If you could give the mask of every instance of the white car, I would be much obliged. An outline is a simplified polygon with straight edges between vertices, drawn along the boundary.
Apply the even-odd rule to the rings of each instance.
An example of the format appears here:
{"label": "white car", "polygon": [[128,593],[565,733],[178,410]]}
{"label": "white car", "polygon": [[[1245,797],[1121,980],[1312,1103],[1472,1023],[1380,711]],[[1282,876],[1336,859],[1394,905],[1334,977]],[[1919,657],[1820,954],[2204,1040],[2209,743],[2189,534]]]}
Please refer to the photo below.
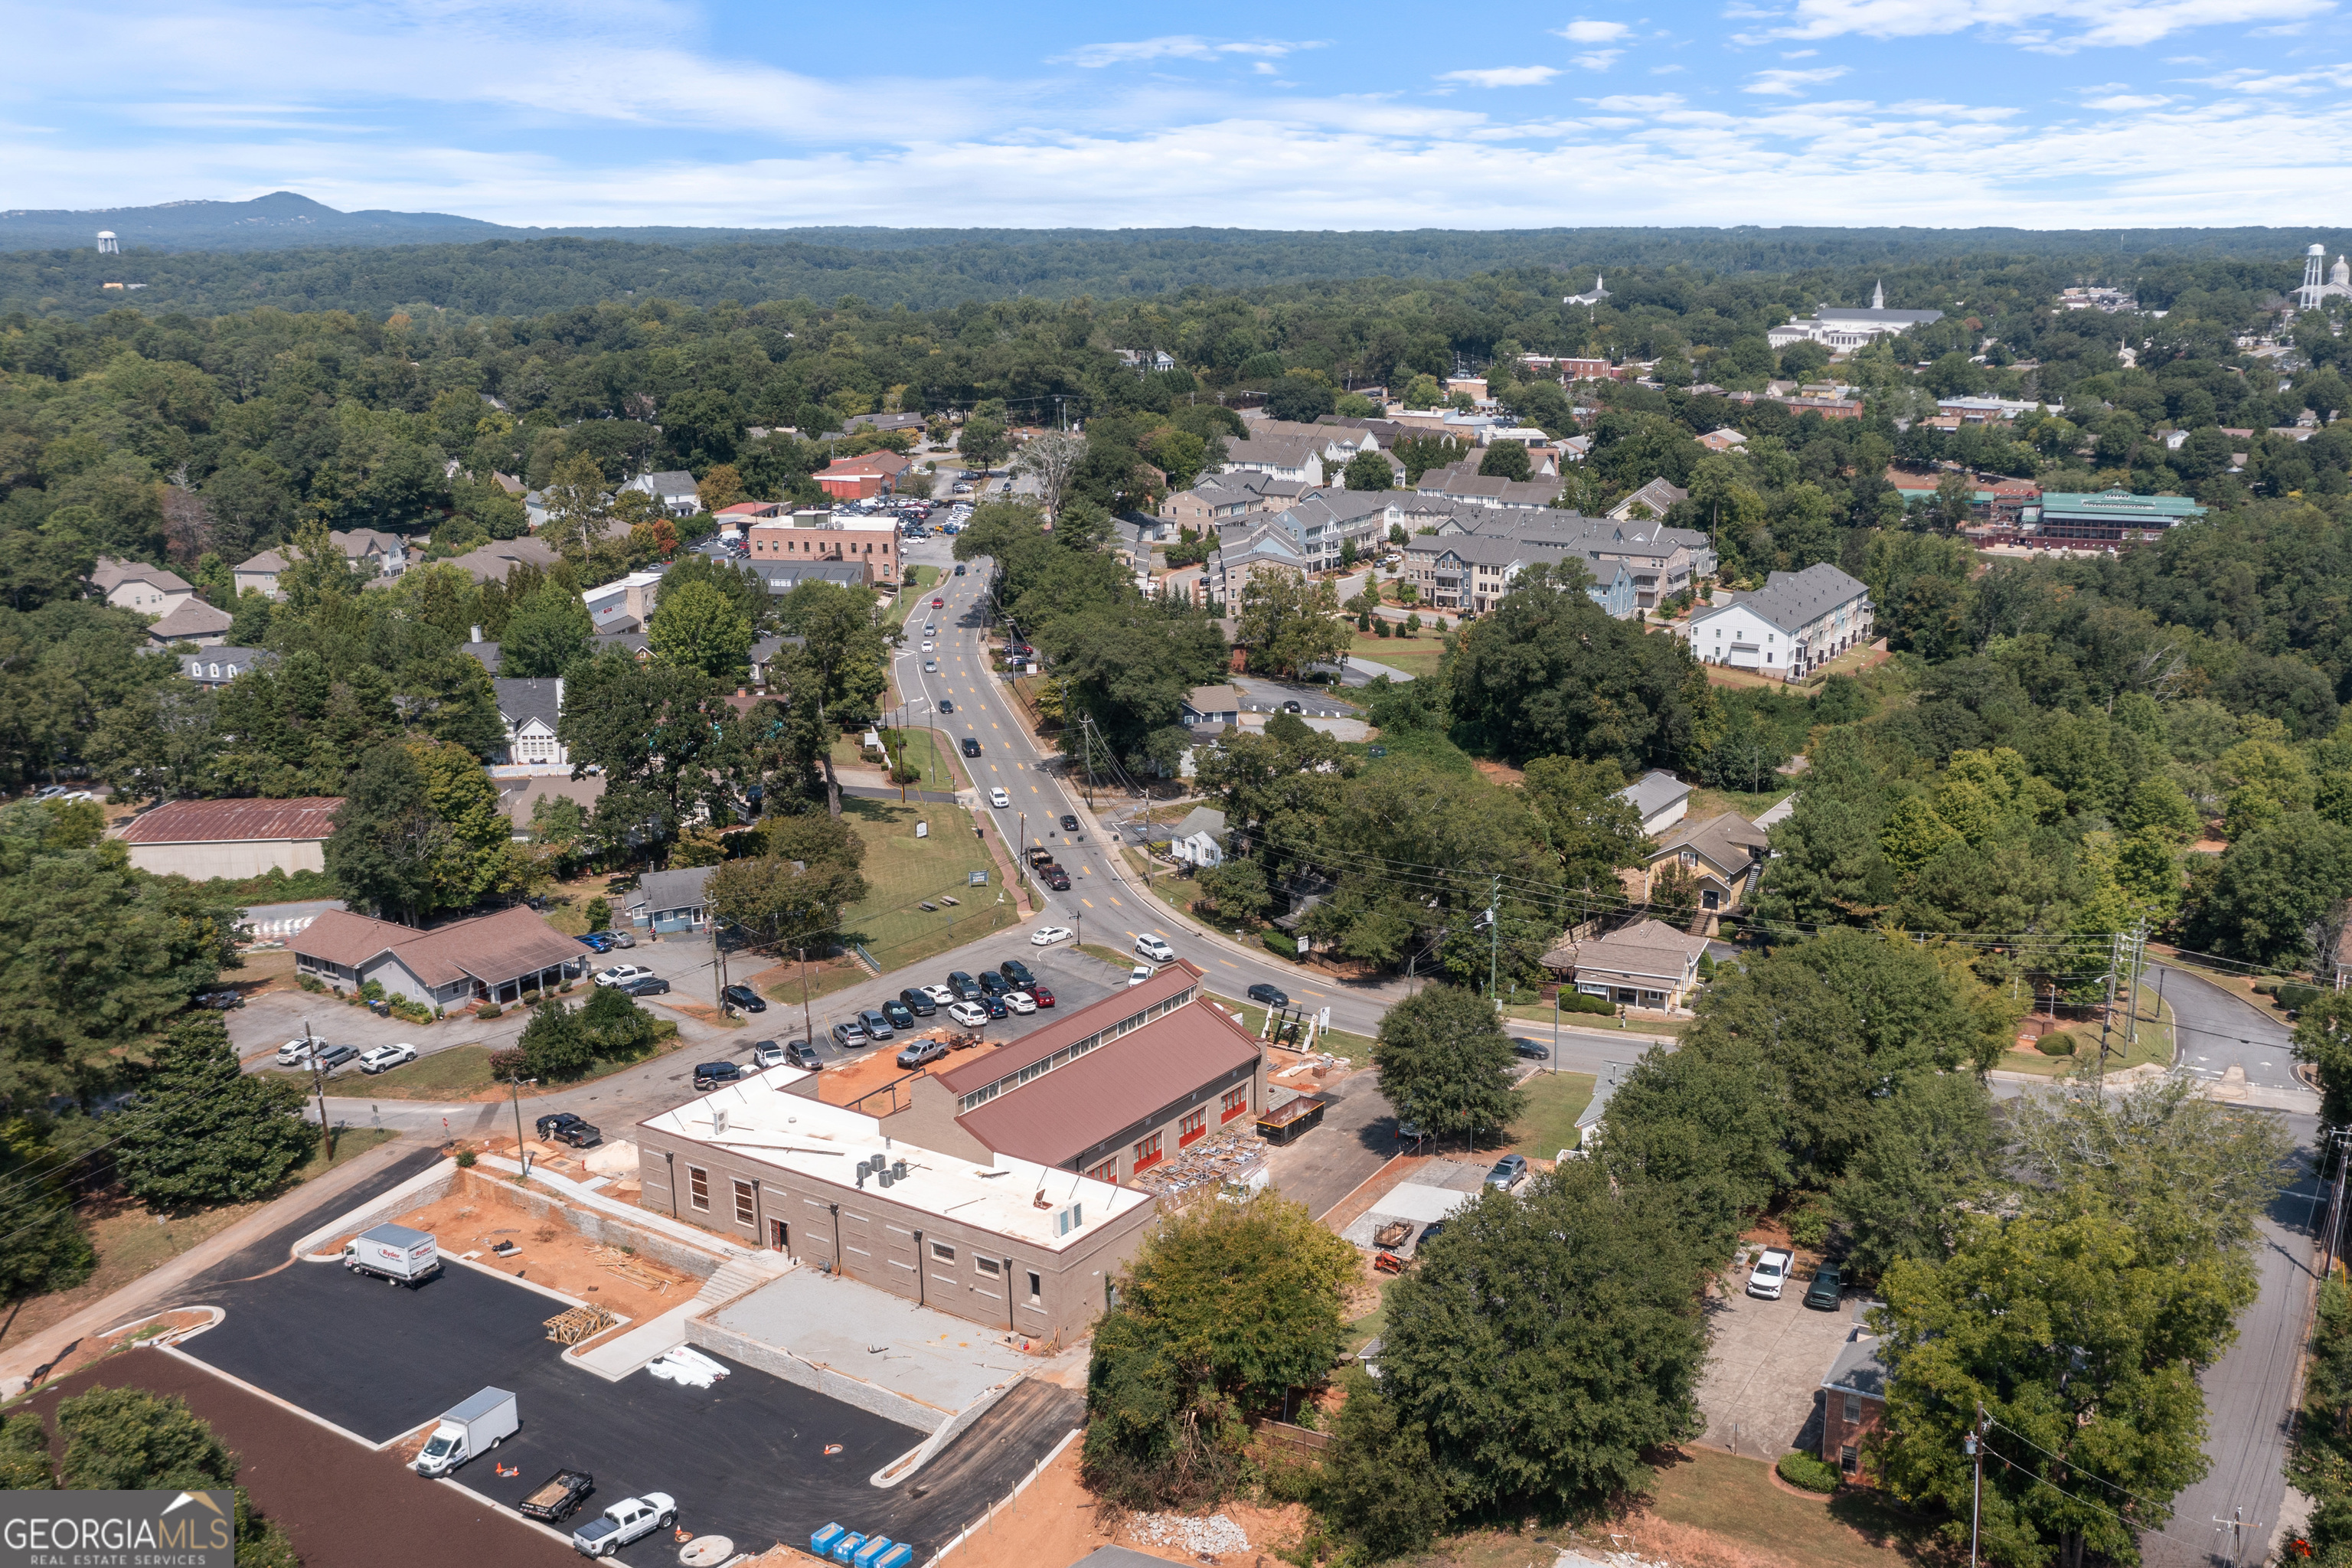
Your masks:
{"label": "white car", "polygon": [[375,1047],[362,1054],[358,1063],[363,1074],[373,1075],[417,1058],[417,1052],[411,1044],[403,1043]]}
{"label": "white car", "polygon": [[675,1523],[677,1510],[674,1498],[656,1492],[621,1500],[607,1508],[601,1515],[579,1528],[572,1538],[576,1551],[590,1558],[604,1556],[655,1531],[667,1529]]}
{"label": "white car", "polygon": [[1793,1254],[1787,1248],[1767,1247],[1754,1264],[1746,1287],[1748,1295],[1779,1300],[1793,1264]]}
{"label": "white car", "polygon": [[1027,991],[1016,990],[1005,994],[1003,999],[1011,1012],[1016,1015],[1025,1016],[1036,1013],[1037,1005],[1033,996]]}
{"label": "white car", "polygon": [[924,640],[921,645],[921,651],[928,654],[935,651],[934,643],[929,640]]}
{"label": "white car", "polygon": [[653,972],[646,967],[632,964],[619,964],[595,973],[593,977],[594,984],[599,986],[612,986],[627,984],[642,979],[653,977]]}
{"label": "white car", "polygon": [[1131,987],[1144,984],[1153,977],[1154,971],[1149,965],[1135,965],[1130,971],[1127,984]]}
{"label": "white car", "polygon": [[276,1056],[277,1064],[282,1067],[299,1066],[308,1061],[314,1045],[323,1047],[325,1041],[308,1038],[294,1038],[286,1042],[278,1047]]}
{"label": "white car", "polygon": [[1032,945],[1042,947],[1070,940],[1073,934],[1071,929],[1058,926],[1045,926],[1034,931],[1030,939]]}
{"label": "white car", "polygon": [[990,795],[992,805],[996,808],[1002,809],[1010,807],[1010,798],[1007,791],[1002,786],[992,788]]}
{"label": "white car", "polygon": [[936,659],[926,659],[923,668],[925,673],[936,673],[938,668]]}
{"label": "white car", "polygon": [[942,1007],[950,1006],[959,1000],[952,989],[942,984],[920,987],[924,994],[929,996],[936,1005]]}
{"label": "white car", "polygon": [[971,1003],[958,1001],[950,1004],[946,1010],[954,1022],[966,1028],[983,1028],[989,1019],[984,1009]]}
{"label": "white car", "polygon": [[1134,950],[1137,954],[1155,963],[1165,963],[1174,962],[1175,954],[1166,942],[1157,932],[1146,932],[1135,938]]}

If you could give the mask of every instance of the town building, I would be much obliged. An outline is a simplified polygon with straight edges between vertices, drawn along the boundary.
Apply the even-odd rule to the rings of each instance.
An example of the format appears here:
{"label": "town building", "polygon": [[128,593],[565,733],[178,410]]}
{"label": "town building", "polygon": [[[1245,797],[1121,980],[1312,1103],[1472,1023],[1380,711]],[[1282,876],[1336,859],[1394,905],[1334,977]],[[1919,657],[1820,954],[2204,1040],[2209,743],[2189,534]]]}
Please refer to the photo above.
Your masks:
{"label": "town building", "polygon": [[562,560],[560,552],[540,537],[526,536],[506,541],[493,541],[467,552],[448,559],[446,563],[465,570],[478,584],[495,581],[503,583],[518,566],[528,564],[546,573]]}
{"label": "town building", "polygon": [[1580,305],[1590,308],[1611,297],[1611,292],[1605,287],[1605,281],[1600,274],[1596,273],[1595,283],[1591,290],[1564,297],[1562,302],[1569,305]]}
{"label": "town building", "polygon": [[2327,299],[2352,298],[2352,258],[2340,257],[2323,280],[2322,272],[2326,265],[2326,246],[2315,243],[2306,251],[2304,280],[2294,295],[2296,307],[2300,310],[2317,310]]}
{"label": "town building", "polygon": [[342,804],[341,797],[320,796],[279,799],[234,798],[171,801],[139,815],[109,834],[124,844],[131,865],[156,875],[180,875],[197,881],[223,879],[239,880],[278,871],[324,870],[323,846],[333,831],[333,816]]}
{"label": "town building", "polygon": [[1554,563],[1569,557],[1571,552],[1564,545],[1531,543],[1504,534],[1414,536],[1403,548],[1404,563],[1401,574],[1414,584],[1421,604],[1472,615],[1484,614],[1507,594],[1518,574],[1537,562]]}
{"label": "town building", "polygon": [[1550,371],[1564,384],[1583,380],[1606,380],[1614,378],[1614,368],[1606,358],[1546,356],[1531,353],[1522,353],[1521,364],[1529,370]]}
{"label": "town building", "polygon": [[569,751],[557,733],[563,699],[564,680],[560,677],[543,679],[494,678],[491,682],[504,732],[506,764],[549,771],[570,769]]}
{"label": "town building", "polygon": [[1776,351],[1800,342],[1815,342],[1838,352],[1862,347],[1880,336],[1895,334],[1941,320],[1943,311],[1886,309],[1883,283],[1874,287],[1871,306],[1865,309],[1822,304],[1812,318],[1791,317],[1787,323],[1769,330],[1767,339]]}
{"label": "town building", "polygon": [[2040,516],[2032,542],[2047,546],[2114,548],[2159,540],[2169,528],[2203,518],[2208,509],[2181,497],[2137,495],[2119,486],[2099,493],[2046,493],[2041,499]]}
{"label": "town building", "polygon": [[573,940],[557,933],[526,906],[519,906],[423,930],[340,910],[328,910],[288,942],[296,955],[296,971],[340,993],[354,993],[372,980],[381,984],[385,994],[429,1007],[448,1008],[480,1001],[504,1005],[519,1000],[524,992],[547,992],[587,973],[592,956]]}
{"label": "town building", "polygon": [[1697,962],[1706,950],[1706,940],[1677,930],[1656,920],[1644,918],[1621,930],[1591,940],[1565,944],[1544,955],[1547,966],[1559,966],[1564,959],[1576,993],[1626,1006],[1659,1011],[1683,1010],[1698,984]]}
{"label": "town building", "polygon": [[168,616],[173,610],[197,598],[194,587],[173,572],[141,563],[99,557],[89,577],[108,605],[160,619]]}
{"label": "town building", "polygon": [[152,646],[180,647],[206,647],[223,645],[235,617],[199,598],[190,597],[178,605],[147,629]]}
{"label": "town building", "polygon": [[279,596],[278,576],[289,568],[289,562],[277,550],[264,550],[232,569],[232,582],[235,592],[240,595],[248,591],[257,592],[274,600]]}
{"label": "town building", "polygon": [[1855,1328],[1840,1349],[1822,1384],[1822,1404],[1820,1458],[1849,1482],[1864,1482],[1864,1457],[1885,1423],[1886,1398],[1894,1374],[1879,1355],[1879,1341],[1865,1329]]}
{"label": "town building", "polygon": [[901,454],[884,449],[851,458],[835,458],[813,477],[820,488],[835,500],[868,500],[893,493],[898,478],[910,465],[910,460]]}
{"label": "town building", "polygon": [[1243,590],[1254,575],[1261,571],[1304,576],[1313,569],[1300,542],[1271,518],[1245,530],[1230,530],[1223,533],[1205,564],[1203,584],[1214,601],[1230,607],[1238,605]]}
{"label": "town building", "polygon": [[1294,480],[1312,488],[1338,482],[1339,465],[1332,465],[1327,454],[1325,442],[1310,436],[1278,433],[1253,436],[1229,444],[1224,473],[1255,472],[1270,479]]}
{"label": "town building", "polygon": [[1866,586],[1837,568],[1822,563],[1797,573],[1772,572],[1764,588],[1697,611],[1675,627],[1676,635],[1686,637],[1696,657],[1706,662],[1751,669],[1789,680],[1799,680],[1822,664],[1871,639],[1874,615]]}
{"label": "town building", "polygon": [[841,518],[826,512],[795,512],[790,520],[763,520],[745,530],[750,562],[755,568],[768,562],[793,563],[836,563],[863,566],[865,583],[896,584],[900,582],[899,530],[894,521]]}
{"label": "town building", "polygon": [[581,595],[595,633],[638,631],[647,626],[658,602],[659,587],[666,567],[656,566],[584,591]]}
{"label": "town building", "polygon": [[1228,475],[1204,476],[1189,489],[1171,492],[1161,502],[1156,513],[1160,522],[1192,528],[1197,532],[1263,509],[1264,499],[1260,486],[1250,482],[1261,476],[1244,472]]}
{"label": "town building", "polygon": [[658,933],[698,932],[708,929],[709,920],[705,893],[706,886],[715,866],[642,873],[637,890],[630,896],[625,915],[637,929]]}
{"label": "town building", "polygon": [[1687,499],[1688,491],[1662,478],[1656,478],[1647,482],[1622,500],[1604,515],[1613,521],[1631,521],[1647,519],[1664,519],[1673,505]]}
{"label": "town building", "polygon": [[1587,595],[1614,619],[1636,619],[1643,612],[1636,578],[1622,561],[1603,563],[1593,568],[1596,580],[1586,587]]}

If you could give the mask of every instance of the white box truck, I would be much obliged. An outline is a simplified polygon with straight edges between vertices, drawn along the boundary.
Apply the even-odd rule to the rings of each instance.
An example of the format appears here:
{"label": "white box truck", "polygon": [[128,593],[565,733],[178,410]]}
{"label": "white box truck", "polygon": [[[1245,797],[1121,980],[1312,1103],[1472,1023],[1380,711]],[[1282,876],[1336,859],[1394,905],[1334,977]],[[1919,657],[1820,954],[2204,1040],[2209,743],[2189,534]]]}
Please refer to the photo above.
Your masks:
{"label": "white box truck", "polygon": [[418,1474],[428,1477],[443,1476],[489,1450],[520,1429],[516,1394],[488,1386],[441,1416],[414,1466]]}
{"label": "white box truck", "polygon": [[438,1273],[442,1267],[434,1236],[386,1222],[358,1235],[344,1249],[342,1264],[353,1272],[382,1278],[394,1284],[416,1285]]}

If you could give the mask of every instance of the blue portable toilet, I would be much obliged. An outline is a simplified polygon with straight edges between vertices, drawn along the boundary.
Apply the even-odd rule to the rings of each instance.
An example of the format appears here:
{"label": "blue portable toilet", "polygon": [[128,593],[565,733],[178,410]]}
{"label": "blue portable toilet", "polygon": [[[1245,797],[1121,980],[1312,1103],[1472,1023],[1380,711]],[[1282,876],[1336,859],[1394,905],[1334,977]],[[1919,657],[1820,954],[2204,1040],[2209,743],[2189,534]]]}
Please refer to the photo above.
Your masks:
{"label": "blue portable toilet", "polygon": [[845,1533],[844,1527],[835,1521],[826,1525],[814,1533],[811,1538],[811,1550],[817,1557],[824,1558],[829,1556],[833,1546]]}
{"label": "blue portable toilet", "polygon": [[846,1565],[852,1563],[855,1553],[864,1543],[866,1538],[862,1533],[854,1531],[845,1532],[836,1539],[830,1550],[830,1557],[835,1563]]}
{"label": "blue portable toilet", "polygon": [[874,1564],[893,1547],[894,1543],[885,1535],[869,1537],[852,1557],[853,1568],[874,1568]]}
{"label": "blue portable toilet", "polygon": [[873,1568],[908,1568],[913,1560],[914,1549],[910,1544],[901,1542],[891,1545],[874,1563]]}

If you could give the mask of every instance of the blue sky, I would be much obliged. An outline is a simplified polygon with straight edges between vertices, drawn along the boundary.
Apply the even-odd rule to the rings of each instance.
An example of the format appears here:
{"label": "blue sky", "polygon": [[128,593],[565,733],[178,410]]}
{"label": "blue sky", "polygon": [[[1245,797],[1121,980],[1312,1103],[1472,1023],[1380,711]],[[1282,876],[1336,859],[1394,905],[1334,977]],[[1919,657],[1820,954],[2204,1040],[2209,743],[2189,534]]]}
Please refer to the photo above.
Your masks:
{"label": "blue sky", "polygon": [[2352,92],[2352,28],[2335,0],[1748,0],[1651,7],[1192,5],[1171,13],[1060,4],[1010,7],[541,0],[62,5],[7,0],[13,60],[0,109],[0,201],[10,206],[88,208],[295,189],[335,206],[441,210],[509,223],[1372,228],[1627,224],[2173,225],[2342,223],[2352,197],[2343,132]]}

